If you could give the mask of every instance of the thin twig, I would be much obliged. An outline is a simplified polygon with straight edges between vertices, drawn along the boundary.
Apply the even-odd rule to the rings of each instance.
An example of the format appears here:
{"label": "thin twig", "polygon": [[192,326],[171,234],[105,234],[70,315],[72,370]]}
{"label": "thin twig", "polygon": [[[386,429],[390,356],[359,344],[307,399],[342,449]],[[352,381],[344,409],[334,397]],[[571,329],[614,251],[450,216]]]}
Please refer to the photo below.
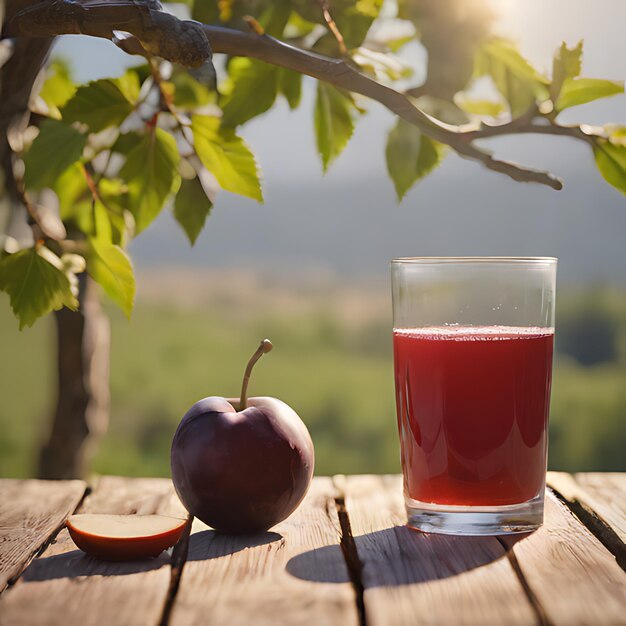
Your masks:
{"label": "thin twig", "polygon": [[330,12],[330,3],[326,0],[316,0],[321,9],[325,21],[329,30],[337,42],[340,54],[344,57],[348,57],[349,55],[347,47],[343,36]]}
{"label": "thin twig", "polygon": [[93,203],[98,202],[103,205],[108,212],[119,215],[123,215],[121,211],[112,208],[103,198],[98,187],[98,181],[95,180],[95,171],[91,163],[89,162],[80,165],[81,172],[86,182],[88,188],[91,194]]}
{"label": "thin twig", "polygon": [[159,92],[162,104],[164,105],[168,113],[172,115],[183,138],[191,149],[193,155],[198,156],[192,139],[188,137],[186,128],[173,105],[171,96],[163,89],[162,78],[158,65],[152,57],[148,58],[152,76],[155,84]]}

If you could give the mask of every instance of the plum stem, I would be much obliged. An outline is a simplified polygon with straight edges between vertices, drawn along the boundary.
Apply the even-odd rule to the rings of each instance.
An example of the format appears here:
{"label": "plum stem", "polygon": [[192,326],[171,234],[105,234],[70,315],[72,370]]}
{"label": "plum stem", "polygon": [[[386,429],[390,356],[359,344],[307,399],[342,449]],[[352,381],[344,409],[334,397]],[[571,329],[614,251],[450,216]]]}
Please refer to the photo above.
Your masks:
{"label": "plum stem", "polygon": [[272,350],[273,346],[269,339],[263,339],[259,346],[248,362],[244,375],[240,396],[239,411],[244,410],[247,406],[247,390],[252,370],[257,361],[259,360],[262,355]]}

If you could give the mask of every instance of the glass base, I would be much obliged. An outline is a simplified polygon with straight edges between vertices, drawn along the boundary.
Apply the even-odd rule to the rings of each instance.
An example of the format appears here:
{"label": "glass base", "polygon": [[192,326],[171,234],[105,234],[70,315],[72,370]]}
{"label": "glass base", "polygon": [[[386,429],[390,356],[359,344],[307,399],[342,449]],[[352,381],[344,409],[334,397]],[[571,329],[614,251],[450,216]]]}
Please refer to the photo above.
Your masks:
{"label": "glass base", "polygon": [[404,496],[408,519],[407,526],[413,529],[429,533],[437,533],[454,535],[485,536],[524,533],[537,529],[543,522],[544,498],[543,494],[534,499],[520,504],[488,507],[439,505],[430,503],[423,503]]}

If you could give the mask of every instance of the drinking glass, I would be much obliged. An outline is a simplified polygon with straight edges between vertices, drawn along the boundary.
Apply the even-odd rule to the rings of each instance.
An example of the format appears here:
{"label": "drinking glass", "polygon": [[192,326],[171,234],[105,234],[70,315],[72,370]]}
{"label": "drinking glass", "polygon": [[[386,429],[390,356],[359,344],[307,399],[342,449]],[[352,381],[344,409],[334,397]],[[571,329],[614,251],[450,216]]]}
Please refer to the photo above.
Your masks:
{"label": "drinking glass", "polygon": [[396,401],[408,526],[422,531],[466,535],[490,535],[527,532],[540,526],[543,518],[554,329],[556,258],[486,257],[418,257],[392,260],[393,339]]}

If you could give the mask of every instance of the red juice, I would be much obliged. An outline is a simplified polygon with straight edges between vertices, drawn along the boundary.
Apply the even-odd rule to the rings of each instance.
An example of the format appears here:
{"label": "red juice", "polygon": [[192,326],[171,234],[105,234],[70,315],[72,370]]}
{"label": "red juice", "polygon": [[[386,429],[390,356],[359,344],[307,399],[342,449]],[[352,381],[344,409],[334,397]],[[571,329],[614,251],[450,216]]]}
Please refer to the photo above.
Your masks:
{"label": "red juice", "polygon": [[542,490],[545,478],[547,442],[547,433],[553,349],[553,329],[492,326],[490,327],[451,327],[438,328],[394,329],[394,353],[397,408],[406,495],[419,502],[452,505],[496,506],[523,503],[536,497]]}

